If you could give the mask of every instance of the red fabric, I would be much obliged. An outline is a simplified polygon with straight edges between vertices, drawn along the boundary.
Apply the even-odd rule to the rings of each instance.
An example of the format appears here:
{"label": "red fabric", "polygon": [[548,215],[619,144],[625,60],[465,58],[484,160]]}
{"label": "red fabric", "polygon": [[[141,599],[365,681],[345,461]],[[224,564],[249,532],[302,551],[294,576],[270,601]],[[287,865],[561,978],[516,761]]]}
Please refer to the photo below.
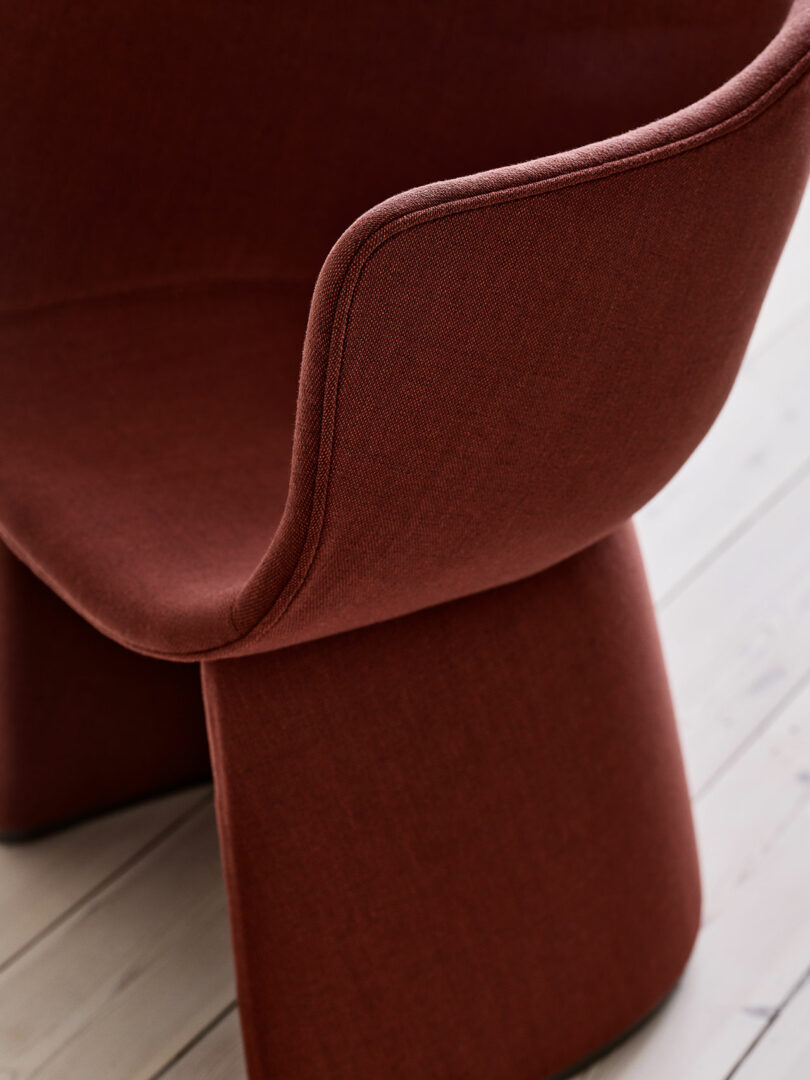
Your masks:
{"label": "red fabric", "polygon": [[88,626],[0,544],[0,838],[21,837],[184,784],[204,780],[210,773],[198,673],[192,665],[168,665],[126,651]]}
{"label": "red fabric", "polygon": [[[689,807],[655,627],[628,517],[666,482],[706,432],[729,390],[807,177],[810,154],[810,0],[445,3],[268,5],[207,0],[121,0],[114,4],[0,1],[0,106],[6,159],[0,183],[0,538],[86,621],[137,652],[201,660],[251,1076],[257,1080],[546,1076],[613,1039],[655,1005],[678,977],[697,929],[699,888]],[[6,581],[0,649],[11,676],[0,698],[0,821],[40,821],[178,776],[186,738],[186,683],[103,640],[0,550]],[[147,700],[164,677],[172,719],[145,716]],[[46,771],[55,787],[40,803],[26,798]],[[38,678],[72,699],[65,707],[34,690]]]}
{"label": "red fabric", "polygon": [[[0,439],[9,452],[0,454],[0,485],[14,529],[16,552],[49,581],[48,568],[58,564],[72,580],[89,575],[102,595],[122,610],[141,610],[148,625],[184,624],[183,636],[195,627],[193,607],[200,600],[215,606],[221,637],[234,636],[227,600],[229,590],[249,576],[264,553],[268,533],[281,516],[287,491],[300,350],[309,298],[301,287],[265,286],[197,290],[169,296],[133,296],[116,302],[57,307],[44,318],[38,311],[9,318],[3,331]],[[18,538],[35,534],[39,543],[23,551]]]}
{"label": "red fabric", "polygon": [[[808,165],[810,3],[797,0],[777,37],[749,66],[709,96],[641,129],[563,154],[393,194],[403,186],[509,161],[615,131],[717,86],[775,33],[786,5],[679,4],[598,14],[594,4],[500,8],[387,10],[390,23],[343,11],[338,39],[325,9],[297,15],[211,4],[192,10],[178,2],[97,9],[75,4],[48,23],[45,4],[7,5],[8,159],[2,202],[11,213],[0,357],[0,532],[10,547],[85,617],[116,639],[144,652],[187,658],[261,651],[384,619],[534,573],[615,528],[663,484],[702,437],[727,393],[804,184]],[[315,285],[306,337],[302,337],[307,298],[320,259],[345,225]],[[634,58],[618,82],[613,57],[620,41]],[[481,82],[481,66],[498,58],[504,83]],[[291,459],[297,353],[304,344]],[[386,193],[395,195],[352,223],[352,216]]]}
{"label": "red fabric", "polygon": [[363,0],[337,8],[330,0],[267,4],[246,0],[72,0],[1,0],[0,116],[4,139],[0,305],[12,309],[174,284],[265,278],[312,282],[340,233],[373,204],[412,187],[543,156],[617,134],[697,101],[744,67],[777,31],[790,5],[786,0],[629,0],[605,5],[604,0],[511,0],[494,5],[486,0],[412,0],[383,4]]}
{"label": "red fabric", "polygon": [[394,621],[260,656],[203,664],[225,867],[232,905],[240,1000],[250,1076],[278,1080],[423,1080],[427,1077],[503,1080],[548,1077],[614,1039],[657,1004],[680,974],[698,927],[699,885],[688,798],[650,602],[632,529],[628,525],[606,541],[534,578]]}

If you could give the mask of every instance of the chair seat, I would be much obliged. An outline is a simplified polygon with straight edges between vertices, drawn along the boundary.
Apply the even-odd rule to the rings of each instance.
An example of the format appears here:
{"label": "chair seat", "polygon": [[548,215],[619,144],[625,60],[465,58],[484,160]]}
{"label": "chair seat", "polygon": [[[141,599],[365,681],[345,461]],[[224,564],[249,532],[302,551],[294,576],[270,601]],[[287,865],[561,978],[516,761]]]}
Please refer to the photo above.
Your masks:
{"label": "chair seat", "polygon": [[95,621],[118,636],[150,637],[157,621],[179,628],[197,644],[229,637],[229,603],[265,553],[283,511],[288,488],[298,378],[311,286],[273,281],[265,284],[203,286],[86,300],[6,317],[0,330],[3,395],[0,401],[0,531],[11,548],[75,606],[97,613]]}

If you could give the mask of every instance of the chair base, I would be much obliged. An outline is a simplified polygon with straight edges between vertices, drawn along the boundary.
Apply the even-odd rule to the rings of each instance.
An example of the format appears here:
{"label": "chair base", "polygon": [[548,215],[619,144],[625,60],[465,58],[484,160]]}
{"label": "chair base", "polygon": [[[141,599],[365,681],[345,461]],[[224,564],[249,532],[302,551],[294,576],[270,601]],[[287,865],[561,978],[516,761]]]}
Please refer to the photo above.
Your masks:
{"label": "chair base", "polygon": [[422,1079],[513,1080],[559,1077],[636,1026],[673,988],[691,951],[699,920],[699,876],[687,789],[653,614],[632,527],[628,525],[597,545],[537,577],[394,621],[268,654],[202,665],[224,866],[228,885],[246,1055],[251,1080]]}
{"label": "chair base", "polygon": [[25,840],[91,815],[207,778],[211,773],[197,666],[172,664],[145,658],[123,648],[100,634],[59,599],[2,545],[0,545],[0,841]]}
{"label": "chair base", "polygon": [[575,1077],[582,1076],[582,1080],[589,1080],[583,1074],[587,1070],[599,1063],[632,1039],[654,1021],[665,1008],[676,993],[682,980],[679,977],[674,986],[669,989],[661,1000],[636,1022],[613,1039],[609,1041],[587,1056],[569,1067],[549,1078],[549,1080],[571,1080]]}

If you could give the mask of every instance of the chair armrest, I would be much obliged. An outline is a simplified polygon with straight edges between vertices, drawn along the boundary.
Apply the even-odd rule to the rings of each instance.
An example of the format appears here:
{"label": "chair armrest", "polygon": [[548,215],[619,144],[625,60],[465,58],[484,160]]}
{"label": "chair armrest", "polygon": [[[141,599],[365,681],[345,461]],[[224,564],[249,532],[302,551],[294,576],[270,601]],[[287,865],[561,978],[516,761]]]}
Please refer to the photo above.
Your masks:
{"label": "chair armrest", "polygon": [[380,204],[343,235],[324,265],[314,296],[304,355],[291,489],[285,519],[265,562],[240,596],[233,619],[246,635],[238,651],[258,651],[382,620],[531,575],[589,545],[632,515],[673,475],[703,437],[728,394],[800,198],[808,170],[810,8],[802,1],[781,35],[745,72],[697,105],[625,136],[544,160],[421,188]]}

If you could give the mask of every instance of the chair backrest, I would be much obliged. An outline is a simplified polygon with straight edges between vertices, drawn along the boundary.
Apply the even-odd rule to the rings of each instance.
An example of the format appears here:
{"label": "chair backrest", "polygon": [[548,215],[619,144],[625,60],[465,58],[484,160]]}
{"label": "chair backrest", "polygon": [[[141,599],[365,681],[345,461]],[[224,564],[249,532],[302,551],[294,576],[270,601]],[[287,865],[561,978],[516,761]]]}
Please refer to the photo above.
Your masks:
{"label": "chair backrest", "polygon": [[232,611],[236,625],[251,631],[236,648],[257,650],[368,624],[534,574],[603,537],[640,508],[676,472],[709,429],[732,385],[770,279],[795,214],[810,169],[810,0],[796,0],[781,31],[758,57],[719,89],[688,107],[627,134],[539,160],[411,190],[374,208],[347,231],[326,260],[315,291],[304,353],[290,497],[271,549]]}
{"label": "chair backrest", "polygon": [[2,132],[0,309],[30,307],[106,292],[148,289],[196,280],[277,277],[313,280],[334,241],[368,206],[410,187],[542,156],[616,134],[697,100],[744,66],[779,29],[789,0],[639,0],[605,4],[604,0],[403,0],[399,3],[265,3],[258,0],[74,0],[0,0],[0,101]]}

